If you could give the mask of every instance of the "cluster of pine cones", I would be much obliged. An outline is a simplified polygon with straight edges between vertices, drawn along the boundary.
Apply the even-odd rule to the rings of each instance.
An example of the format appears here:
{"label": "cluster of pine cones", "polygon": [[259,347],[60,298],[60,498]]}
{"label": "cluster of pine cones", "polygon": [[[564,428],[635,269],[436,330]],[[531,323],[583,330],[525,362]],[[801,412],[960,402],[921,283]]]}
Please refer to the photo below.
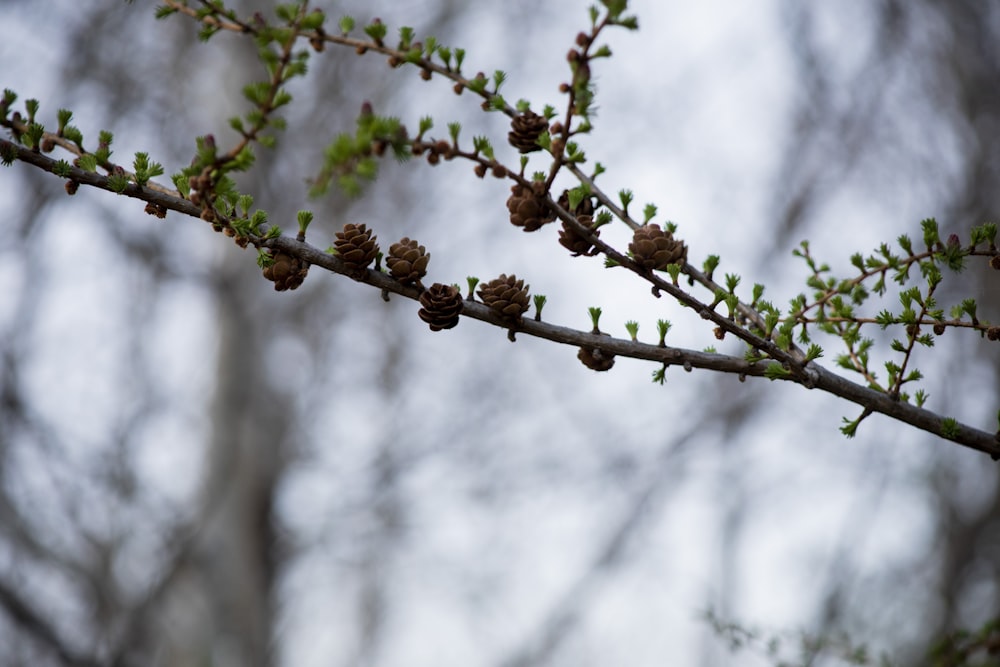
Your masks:
{"label": "cluster of pine cones", "polygon": [[[458,324],[463,307],[463,298],[458,286],[434,283],[426,290],[420,280],[426,275],[430,254],[415,240],[405,237],[390,246],[386,262],[388,273],[402,284],[415,286],[421,290],[419,317],[434,331],[452,328]],[[646,224],[635,231],[629,249],[634,261],[645,270],[665,270],[668,265],[684,263],[688,254],[685,244],[656,224]],[[555,210],[548,204],[545,183],[536,181],[528,185],[514,183],[507,204],[511,223],[527,232],[535,231],[556,218]],[[483,303],[513,325],[521,324],[524,313],[529,309],[529,287],[514,275],[501,274],[498,278],[481,285],[476,293]],[[379,256],[378,240],[364,224],[347,224],[336,236],[332,249],[355,275],[362,274]],[[601,234],[594,219],[595,206],[591,197],[583,197],[575,207],[570,206],[569,192],[564,190],[557,204],[576,218],[577,222],[590,232],[590,239],[564,220],[558,242],[575,256],[597,254],[593,241]],[[522,153],[541,150],[538,139],[550,128],[546,118],[528,110],[513,119],[507,141]],[[278,251],[263,272],[279,291],[298,288],[308,272],[308,263]],[[580,347],[578,359],[592,370],[607,371],[614,365],[614,355],[597,347]]]}

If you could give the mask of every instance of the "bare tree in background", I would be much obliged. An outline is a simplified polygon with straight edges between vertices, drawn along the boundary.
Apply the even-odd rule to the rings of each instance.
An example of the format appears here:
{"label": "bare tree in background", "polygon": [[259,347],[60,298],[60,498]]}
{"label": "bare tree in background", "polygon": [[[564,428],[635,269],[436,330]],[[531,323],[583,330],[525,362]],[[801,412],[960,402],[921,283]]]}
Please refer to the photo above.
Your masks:
{"label": "bare tree in background", "polygon": [[[0,445],[6,483],[0,490],[5,559],[0,596],[4,608],[2,664],[273,665],[280,645],[278,582],[294,547],[285,537],[274,504],[288,464],[303,452],[303,386],[288,382],[281,360],[272,360],[275,339],[295,337],[309,357],[324,357],[338,319],[352,326],[333,290],[306,291],[296,300],[277,299],[260,289],[253,265],[227,253],[207,269],[185,259],[186,252],[204,252],[206,239],[142,235],[124,223],[119,210],[107,210],[105,226],[92,232],[105,238],[105,266],[124,286],[115,298],[127,305],[113,337],[102,341],[126,353],[117,372],[127,383],[108,431],[95,436],[93,460],[79,454],[80,443],[33,407],[37,398],[27,386],[23,366],[32,360],[36,308],[46,299],[47,267],[31,242],[49,228],[56,234],[73,220],[44,220],[50,208],[34,175],[26,175],[19,210],[7,219],[19,242],[6,250],[32,280],[25,283],[3,341],[3,392]],[[164,97],[187,96],[194,116],[209,118],[237,92],[241,82],[259,75],[253,51],[228,62],[206,60],[192,31],[150,22],[149,12],[107,2],[101,7],[76,7],[65,27],[67,59],[60,90],[98,108],[92,120],[120,126],[122,109],[128,109],[135,133],[155,133],[192,121],[168,115]],[[202,332],[201,345],[182,353],[202,377],[173,398],[159,380],[169,363],[150,321],[163,299],[183,297],[187,289],[209,304],[213,328]],[[142,433],[175,409],[189,420],[173,430],[180,450],[199,459],[183,467],[196,471],[198,492],[176,504],[159,496],[134,468]],[[323,71],[324,123],[350,123],[360,101],[351,96],[351,73],[336,65]],[[258,191],[280,193],[284,163],[264,160],[247,185]],[[425,26],[446,33],[459,12],[456,3],[443,2],[424,15]],[[149,51],[137,52],[125,35],[148,34]],[[277,215],[292,216],[292,203],[275,198],[272,204]],[[382,477],[377,494],[391,495],[394,479]],[[180,157],[189,146],[167,145],[161,149]],[[47,478],[27,480],[42,460]],[[132,573],[130,561],[141,555],[149,561]],[[36,12],[29,2],[4,11]],[[348,203],[334,201],[338,216],[348,212]],[[163,49],[169,39],[170,55],[166,69]],[[206,97],[205,85],[223,95]],[[191,416],[195,405],[208,419]],[[403,363],[398,357],[386,357],[386,364]]]}
{"label": "bare tree in background", "polygon": [[[397,664],[412,646],[423,648],[419,664],[553,665],[640,660],[621,636],[599,632],[631,579],[641,582],[627,605],[636,636],[662,635],[659,657],[676,642],[656,605],[692,577],[687,571],[666,572],[685,555],[713,562],[699,602],[731,614],[743,609],[757,521],[783,503],[761,493],[761,480],[777,464],[752,436],[777,410],[743,385],[695,376],[669,383],[665,395],[582,383],[576,359],[538,353],[530,342],[499,346],[495,331],[477,331],[464,355],[450,339],[417,337],[411,304],[383,303],[345,281],[311,280],[293,295],[268,293],[252,260],[196,226],[154,220],[95,197],[103,221],[82,231],[100,239],[91,264],[70,277],[50,253],[61,238],[72,258],[74,223],[42,174],[18,175],[19,200],[3,226],[12,229],[5,259],[23,279],[0,323],[0,664],[293,665],[311,655],[344,666]],[[773,206],[781,226],[760,261],[769,265],[823,219],[824,205],[844,190],[875,196],[863,183],[878,183],[881,195],[919,189],[948,225],[963,229],[995,214],[997,96],[996,11],[975,4],[924,1],[873,4],[871,46],[862,62],[842,60],[815,28],[829,9],[784,3],[802,92]],[[872,627],[896,626],[899,618],[860,593],[861,583],[907,610],[924,609],[908,633],[880,637],[918,655],[914,642],[997,614],[997,473],[945,448],[898,466],[919,483],[937,524],[913,562],[932,584],[900,595],[912,562],[888,562],[873,571],[853,562],[852,546],[873,531],[868,495],[856,500],[858,518],[841,527],[839,548],[825,553],[825,590],[802,593],[820,634],[842,627],[867,640]],[[156,134],[166,143],[156,159],[183,164],[193,147],[168,143],[195,126],[222,136],[242,84],[258,75],[252,45],[240,40],[243,57],[213,57],[219,41],[200,45],[190,24],[151,21],[148,9],[109,4],[76,10],[67,25],[61,102],[95,125],[116,130],[116,142]],[[481,201],[443,177],[388,165],[366,200],[315,202],[314,234],[329,236],[345,222],[375,220],[383,245],[415,233],[436,253],[478,257],[497,273],[502,236],[459,210],[503,217],[508,185],[486,179]],[[300,157],[351,123],[365,98],[379,109],[408,110],[427,82],[391,80],[385,64],[343,53],[310,61],[315,70],[275,154],[264,152],[244,184],[277,221],[292,221],[311,166]],[[451,0],[409,6],[418,33],[472,33],[523,49],[522,74],[541,66],[528,49],[561,14],[525,1],[487,9]],[[51,314],[63,284],[109,279],[107,298],[61,322]],[[700,530],[665,538],[694,504],[683,499],[693,493],[706,512]],[[935,146],[959,146],[945,160],[913,136],[927,123],[935,128]],[[996,371],[996,359],[955,350],[954,363]],[[710,635],[702,664],[729,664]],[[555,286],[564,264],[546,274],[531,255],[523,262]],[[184,98],[190,117],[171,116],[169,98]],[[858,456],[848,460],[858,478],[870,472]],[[38,12],[37,3],[21,2],[4,11]],[[336,9],[367,19],[367,4]],[[87,363],[57,357],[61,345]],[[74,403],[54,406],[47,389]],[[176,320],[191,322],[163,340]]]}

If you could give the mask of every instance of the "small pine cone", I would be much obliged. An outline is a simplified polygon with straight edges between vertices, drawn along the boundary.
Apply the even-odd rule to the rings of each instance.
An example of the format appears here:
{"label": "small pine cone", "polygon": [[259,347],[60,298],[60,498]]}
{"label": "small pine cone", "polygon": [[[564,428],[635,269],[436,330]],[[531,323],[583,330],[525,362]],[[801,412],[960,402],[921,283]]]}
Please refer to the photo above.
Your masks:
{"label": "small pine cone", "polygon": [[[580,347],[578,353],[578,358],[584,365],[593,370],[602,372],[610,370],[615,363],[614,354],[599,348],[594,348]],[[601,335],[610,335],[602,333]]]}
{"label": "small pine cone", "polygon": [[145,208],[145,212],[158,218],[163,219],[167,216],[167,210],[164,206],[152,202],[148,202]]}
{"label": "small pine cone", "polygon": [[548,121],[543,117],[530,110],[514,118],[511,123],[511,130],[508,135],[508,140],[511,145],[518,149],[520,153],[527,153],[542,150],[536,141],[548,128]]}
{"label": "small pine cone", "polygon": [[463,298],[459,289],[453,286],[434,283],[431,287],[422,293],[420,297],[420,302],[423,307],[418,312],[419,318],[429,325],[432,332],[452,328],[458,324],[462,307]]}
{"label": "small pine cone", "polygon": [[1000,255],[996,255],[991,258],[989,263],[991,268],[995,270],[1000,270]]}
{"label": "small pine cone", "polygon": [[534,187],[526,187],[516,183],[511,189],[511,194],[507,201],[507,205],[510,215],[510,222],[516,226],[522,227],[525,232],[535,231],[549,222],[555,220],[555,213],[547,206],[543,194],[537,193]]}
{"label": "small pine cone", "polygon": [[528,286],[524,286],[524,280],[518,280],[515,275],[502,274],[499,277],[483,285],[476,291],[484,304],[501,314],[505,318],[515,321],[520,321],[523,313],[527,311],[529,307]]}
{"label": "small pine cone", "polygon": [[634,231],[633,241],[629,244],[629,248],[636,262],[645,268],[651,270],[664,270],[667,265],[674,263],[680,264],[686,260],[687,248],[683,242],[673,238],[672,232],[664,231],[656,224],[647,224]]}
{"label": "small pine cone", "polygon": [[1000,326],[992,326],[987,329],[987,338],[991,341],[995,341],[1000,340]]}
{"label": "small pine cone", "polygon": [[308,264],[300,259],[279,251],[274,257],[273,263],[263,269],[263,276],[274,283],[274,287],[276,291],[294,290],[301,285],[308,272]]}
{"label": "small pine cone", "polygon": [[367,229],[365,224],[359,224],[347,223],[342,232],[337,232],[334,247],[341,260],[357,271],[361,271],[370,265],[375,259],[379,250],[376,239],[372,234],[372,230]]}
{"label": "small pine cone", "polygon": [[404,284],[419,284],[421,278],[425,276],[430,256],[423,245],[418,245],[417,241],[405,237],[397,243],[391,244],[386,261],[387,267],[394,278]]}
{"label": "small pine cone", "polygon": [[[582,236],[579,232],[564,221],[562,224],[562,228],[559,232],[559,243],[564,247],[571,251],[573,256],[587,255],[587,256],[595,254],[594,246],[588,239]],[[592,231],[595,237],[600,236],[600,231],[595,229],[596,226],[592,217],[581,215],[577,217],[578,222]]]}
{"label": "small pine cone", "polygon": [[570,207],[569,192],[565,189],[558,199],[559,205],[570,213],[579,216],[592,216],[595,210],[592,198],[588,196],[582,198],[575,209]]}

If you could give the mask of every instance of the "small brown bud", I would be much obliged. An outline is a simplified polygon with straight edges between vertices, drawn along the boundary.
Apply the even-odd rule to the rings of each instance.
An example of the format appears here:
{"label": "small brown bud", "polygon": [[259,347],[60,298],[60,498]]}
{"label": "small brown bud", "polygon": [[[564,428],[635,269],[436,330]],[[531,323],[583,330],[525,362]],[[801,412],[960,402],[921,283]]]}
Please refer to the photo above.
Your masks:
{"label": "small brown bud", "polygon": [[946,329],[945,323],[938,322],[933,325],[933,333],[938,336],[943,335]]}
{"label": "small brown bud", "polygon": [[395,55],[393,55],[388,58],[388,65],[392,68],[398,67],[402,64],[402,60]]}
{"label": "small brown bud", "polygon": [[990,260],[989,264],[992,269],[996,270],[1000,270],[1000,255],[994,255]]}
{"label": "small brown bud", "polygon": [[997,341],[1000,337],[1000,326],[992,326],[987,329],[987,338],[992,341]]}
{"label": "small brown bud", "polygon": [[368,50],[366,46],[360,45],[358,46],[357,46],[355,50],[357,55],[364,55],[367,51]]}
{"label": "small brown bud", "polygon": [[486,165],[482,164],[477,164],[474,169],[475,174],[480,178],[484,178],[486,173],[487,169]]}
{"label": "small brown bud", "polygon": [[576,44],[581,47],[585,47],[590,43],[590,38],[585,32],[579,32],[576,38]]}
{"label": "small brown bud", "polygon": [[166,208],[161,205],[156,204],[152,202],[147,202],[145,209],[145,212],[150,215],[153,215],[158,218],[162,219],[166,217],[167,212]]}
{"label": "small brown bud", "polygon": [[454,91],[456,95],[461,95],[464,89],[464,87],[462,83],[455,83],[453,87],[453,91]]}
{"label": "small brown bud", "polygon": [[48,153],[53,151],[55,147],[55,141],[50,137],[45,136],[43,139],[40,147],[42,152]]}
{"label": "small brown bud", "polygon": [[580,53],[574,49],[571,49],[567,54],[566,58],[569,63],[574,63],[580,61]]}
{"label": "small brown bud", "polygon": [[714,330],[714,335],[716,339],[720,340],[724,340],[726,334],[725,330],[721,327],[716,327]]}
{"label": "small brown bud", "polygon": [[80,183],[76,181],[71,179],[65,182],[65,190],[68,195],[74,195],[78,191]]}
{"label": "small brown bud", "polygon": [[429,69],[422,69],[420,73],[421,78],[426,81],[430,81],[432,77],[432,71]]}
{"label": "small brown bud", "polygon": [[[577,358],[586,366],[594,371],[603,372],[609,371],[614,365],[615,361],[615,355],[600,348],[579,347]],[[610,335],[608,334],[597,332],[604,337]]]}
{"label": "small brown bud", "polygon": [[497,164],[492,167],[492,172],[495,177],[501,179],[506,177],[508,172],[506,168],[502,164]]}

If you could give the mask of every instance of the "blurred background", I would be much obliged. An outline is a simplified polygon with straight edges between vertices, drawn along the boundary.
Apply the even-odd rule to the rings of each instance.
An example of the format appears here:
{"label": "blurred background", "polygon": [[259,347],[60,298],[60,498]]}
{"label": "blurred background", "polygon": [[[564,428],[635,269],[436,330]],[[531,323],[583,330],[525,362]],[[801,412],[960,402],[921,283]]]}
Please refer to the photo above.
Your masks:
{"label": "blurred background", "polygon": [[[849,638],[906,665],[919,664],[931,640],[956,627],[976,628],[1000,613],[1000,476],[988,458],[875,416],[850,441],[837,431],[859,408],[802,388],[670,368],[664,387],[649,382],[655,366],[627,359],[600,375],[579,364],[574,350],[467,321],[435,334],[416,317],[417,305],[315,269],[297,292],[274,293],[254,258],[196,220],[146,216],[140,203],[84,188],[71,199],[56,179],[19,163],[3,170],[0,323],[0,665],[319,666],[770,665],[764,646],[735,652],[705,614],[781,639],[780,656],[802,665],[841,665],[834,649],[817,656],[800,648],[800,635]],[[1000,5],[979,0],[877,0],[666,3],[634,0],[640,32],[608,31],[614,58],[595,64],[598,116],[583,149],[609,169],[598,181],[610,193],[626,187],[678,225],[694,263],[719,253],[722,271],[764,284],[778,305],[805,289],[806,267],[790,253],[803,239],[842,276],[850,273],[849,257],[907,233],[919,238],[919,220],[937,216],[945,233],[965,233],[1000,212]],[[306,199],[325,142],[351,129],[363,101],[415,128],[420,115],[433,115],[439,136],[451,120],[492,139],[501,159],[516,166],[505,117],[480,112],[478,99],[376,57],[332,47],[311,57],[309,75],[290,84],[289,128],[239,183],[290,234],[299,208],[317,213],[308,240],[324,248],[346,221],[373,226],[383,248],[408,235],[432,252],[428,280],[449,283],[515,273],[547,298],[546,320],[589,329],[588,306],[603,307],[602,330],[624,337],[626,320],[640,322],[639,340],[656,341],[656,320],[670,319],[673,345],[737,351],[734,341],[715,342],[709,326],[598,259],[572,258],[557,243],[557,224],[525,235],[507,222],[507,183],[476,179],[469,164],[383,163],[380,179],[359,199]],[[241,86],[265,77],[250,39],[224,33],[203,44],[189,18],[153,21],[153,3],[6,0],[0,6],[0,85],[42,101],[40,118],[53,125],[57,108],[71,108],[91,148],[100,129],[115,131],[114,159],[127,166],[136,150],[148,151],[172,173],[191,161],[195,136],[213,132],[222,147],[235,140],[226,118],[246,111]],[[561,106],[566,52],[587,22],[587,2],[346,1],[316,5],[366,22],[375,16],[467,50],[466,70],[507,71],[506,99]],[[954,331],[918,359],[933,410],[991,430],[998,405],[998,347]],[[997,320],[997,276],[977,260],[942,304],[975,293],[982,318]],[[268,11],[269,2],[233,0],[239,12]],[[602,234],[622,248],[630,236],[622,225]],[[835,340],[823,340],[827,366],[839,351]]]}

